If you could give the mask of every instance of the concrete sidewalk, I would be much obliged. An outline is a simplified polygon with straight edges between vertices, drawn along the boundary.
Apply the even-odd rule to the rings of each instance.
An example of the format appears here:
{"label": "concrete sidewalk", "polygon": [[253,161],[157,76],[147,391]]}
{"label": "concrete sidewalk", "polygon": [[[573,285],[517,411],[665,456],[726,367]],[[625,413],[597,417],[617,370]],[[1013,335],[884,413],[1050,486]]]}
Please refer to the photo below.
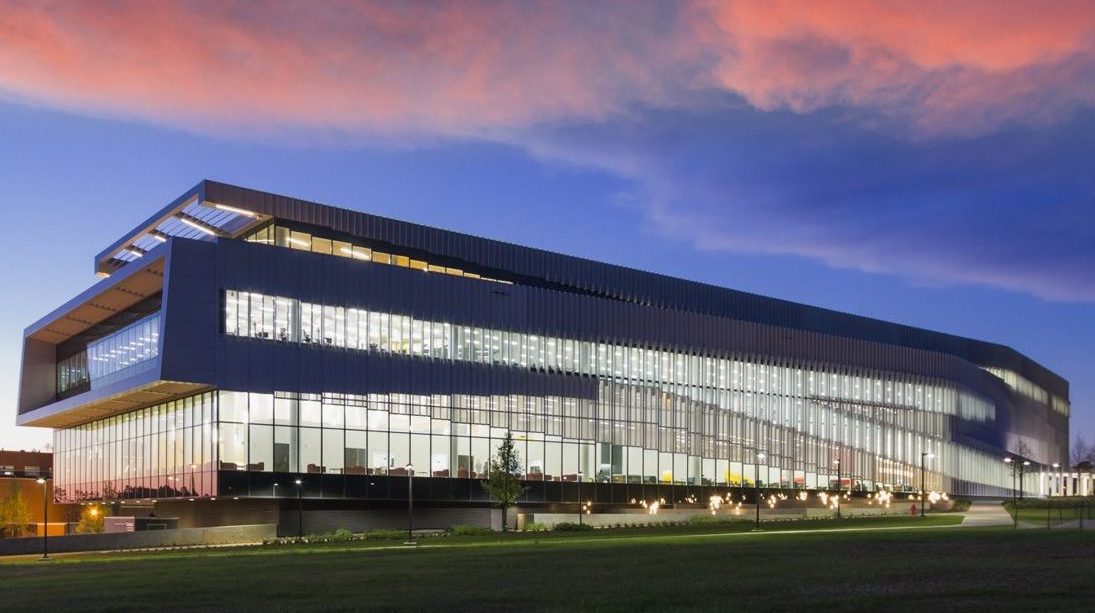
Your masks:
{"label": "concrete sidewalk", "polygon": [[974,501],[964,516],[961,527],[973,527],[1013,525],[1014,521],[1012,517],[1003,506],[1003,501]]}

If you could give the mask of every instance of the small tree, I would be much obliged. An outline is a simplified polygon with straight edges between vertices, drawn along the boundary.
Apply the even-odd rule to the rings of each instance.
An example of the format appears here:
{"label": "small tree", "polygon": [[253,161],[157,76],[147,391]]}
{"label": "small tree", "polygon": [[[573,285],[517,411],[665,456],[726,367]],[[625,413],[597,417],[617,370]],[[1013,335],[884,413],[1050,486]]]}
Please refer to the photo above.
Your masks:
{"label": "small tree", "polygon": [[484,487],[489,495],[500,503],[502,510],[502,531],[507,532],[507,509],[519,498],[524,494],[526,488],[520,483],[521,471],[519,455],[515,449],[511,434],[508,430],[495,458],[491,459],[488,477],[484,483]]}
{"label": "small tree", "polygon": [[76,528],[76,532],[81,534],[90,533],[101,533],[104,529],[104,513],[101,507],[93,504],[82,508],[79,522]]}
{"label": "small tree", "polygon": [[26,525],[32,522],[30,511],[22,495],[22,488],[17,480],[11,478],[9,492],[0,503],[0,528],[8,527],[12,537],[21,537],[26,529]]}
{"label": "small tree", "polygon": [[1077,466],[1086,462],[1089,464],[1095,463],[1095,445],[1088,443],[1082,435],[1077,434],[1070,450],[1070,462],[1072,466]]}

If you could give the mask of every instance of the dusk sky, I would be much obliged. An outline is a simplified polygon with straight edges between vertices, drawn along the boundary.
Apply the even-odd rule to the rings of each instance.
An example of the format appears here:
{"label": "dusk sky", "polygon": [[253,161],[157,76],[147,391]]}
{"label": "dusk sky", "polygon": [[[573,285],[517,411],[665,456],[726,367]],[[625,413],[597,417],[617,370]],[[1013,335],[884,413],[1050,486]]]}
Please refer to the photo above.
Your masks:
{"label": "dusk sky", "polygon": [[48,430],[13,427],[23,329],[94,282],[92,256],[203,178],[211,179],[1009,345],[1071,381],[1072,435],[1095,436],[1095,2],[778,2],[313,3],[87,1],[64,3],[0,0],[0,203],[5,229],[0,245],[0,448],[39,448],[49,440]]}

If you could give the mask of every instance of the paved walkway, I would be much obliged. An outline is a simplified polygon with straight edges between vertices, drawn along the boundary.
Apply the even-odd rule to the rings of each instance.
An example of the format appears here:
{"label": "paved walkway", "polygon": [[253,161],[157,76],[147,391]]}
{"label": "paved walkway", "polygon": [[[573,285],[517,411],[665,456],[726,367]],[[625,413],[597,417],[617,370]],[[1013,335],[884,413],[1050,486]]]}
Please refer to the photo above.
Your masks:
{"label": "paved walkway", "polygon": [[1012,517],[1003,506],[1003,501],[974,501],[965,515],[961,526],[966,527],[1013,525],[1014,521]]}

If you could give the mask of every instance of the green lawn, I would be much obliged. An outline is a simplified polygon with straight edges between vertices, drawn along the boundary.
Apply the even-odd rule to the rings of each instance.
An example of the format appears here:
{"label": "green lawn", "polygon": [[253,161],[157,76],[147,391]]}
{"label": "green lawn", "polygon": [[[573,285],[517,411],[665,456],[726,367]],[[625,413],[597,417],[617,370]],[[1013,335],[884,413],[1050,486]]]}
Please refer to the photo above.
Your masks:
{"label": "green lawn", "polygon": [[[1095,502],[1087,500],[1081,502],[1074,499],[1047,501],[1043,500],[1029,500],[1021,502],[1018,509],[1018,521],[1043,526],[1047,523],[1047,515],[1052,526],[1064,522],[1072,522],[1084,517],[1085,527],[1095,528]],[[1004,506],[1014,516],[1016,511],[1013,505],[1009,503]],[[1091,526],[1086,526],[1086,522],[1091,522]]]}
{"label": "green lawn", "polygon": [[416,609],[477,610],[662,610],[686,608],[717,610],[855,610],[882,607],[892,610],[1067,610],[1085,607],[1095,593],[1090,581],[1095,533],[1071,531],[951,528],[956,516],[769,524],[763,533],[746,533],[744,525],[595,531],[581,534],[538,534],[424,539],[419,549],[404,548],[395,542],[279,546],[180,552],[69,555],[50,563],[8,559],[0,563],[0,608],[8,610],[140,610],[163,609],[195,610]]}

